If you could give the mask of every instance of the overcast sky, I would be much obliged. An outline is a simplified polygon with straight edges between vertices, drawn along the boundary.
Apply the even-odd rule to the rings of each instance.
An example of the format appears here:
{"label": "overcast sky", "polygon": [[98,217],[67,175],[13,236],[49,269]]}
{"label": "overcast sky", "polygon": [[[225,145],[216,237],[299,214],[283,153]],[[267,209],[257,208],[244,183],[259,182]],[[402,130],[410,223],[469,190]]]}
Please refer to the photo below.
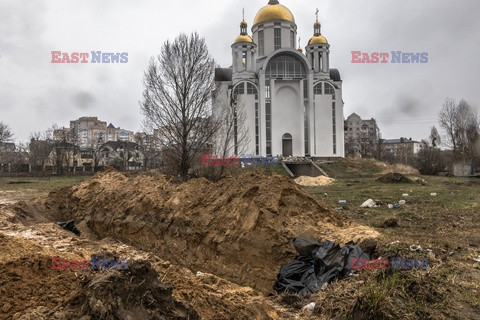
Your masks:
{"label": "overcast sky", "polygon": [[[254,15],[268,0],[176,1],[152,0],[84,0],[80,1],[60,0],[0,0],[0,119],[12,128],[17,142],[26,141],[32,131],[43,131],[53,124],[68,126],[70,120],[83,116],[97,116],[103,120],[126,129],[140,131],[142,118],[138,104],[142,91],[142,75],[150,57],[157,54],[165,40],[174,38],[180,32],[196,31],[205,37],[212,55],[223,68],[231,65],[231,43],[238,34],[242,10],[245,6],[245,18],[251,28]],[[430,126],[436,124],[437,115],[445,98],[465,99],[475,106],[480,106],[480,63],[478,59],[480,46],[480,1],[476,0],[355,0],[301,0],[279,0],[294,13],[303,47],[312,35],[315,9],[319,8],[323,34],[331,44],[330,65],[340,71],[343,81],[343,96],[345,103],[345,117],[354,112],[365,118],[376,118],[384,138],[410,137],[420,139],[429,135]],[[128,52],[128,64],[51,64],[51,51],[68,52]],[[428,64],[353,64],[351,51],[374,52],[428,52]]]}

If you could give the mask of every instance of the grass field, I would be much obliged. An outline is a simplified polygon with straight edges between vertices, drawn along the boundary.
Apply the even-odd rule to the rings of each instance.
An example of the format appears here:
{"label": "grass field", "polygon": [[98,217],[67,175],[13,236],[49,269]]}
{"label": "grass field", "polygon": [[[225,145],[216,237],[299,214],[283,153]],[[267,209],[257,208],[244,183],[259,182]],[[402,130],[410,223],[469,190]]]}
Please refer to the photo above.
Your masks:
{"label": "grass field", "polygon": [[[308,192],[326,206],[361,224],[373,227],[382,234],[372,250],[371,258],[398,257],[429,260],[430,270],[375,271],[371,270],[363,270],[360,278],[363,282],[362,288],[355,290],[354,296],[332,291],[331,297],[344,298],[344,301],[337,301],[337,306],[343,306],[346,313],[355,319],[480,319],[480,263],[474,261],[480,254],[480,180],[448,177],[421,177],[427,181],[426,186],[419,183],[384,183],[376,180],[381,175],[357,175],[357,178],[339,178],[333,185],[322,187],[305,187]],[[374,199],[381,205],[376,208],[361,208],[360,205],[367,199]],[[396,209],[388,209],[387,204],[393,204],[403,199],[407,203]],[[423,250],[414,252],[410,250],[410,245],[420,245]],[[338,200],[347,200],[347,206],[338,206]],[[330,310],[322,310],[323,316]],[[430,195],[435,192],[437,196]]]}
{"label": "grass field", "polygon": [[14,190],[29,189],[33,189],[37,190],[41,192],[45,191],[49,191],[55,188],[59,188],[72,185],[73,184],[84,181],[84,180],[90,178],[87,176],[68,176],[46,177],[0,177],[0,190]]}
{"label": "grass field", "polygon": [[47,194],[51,190],[68,186],[81,182],[90,177],[86,176],[69,176],[47,177],[0,177],[0,203],[10,203],[23,200],[27,200]]}

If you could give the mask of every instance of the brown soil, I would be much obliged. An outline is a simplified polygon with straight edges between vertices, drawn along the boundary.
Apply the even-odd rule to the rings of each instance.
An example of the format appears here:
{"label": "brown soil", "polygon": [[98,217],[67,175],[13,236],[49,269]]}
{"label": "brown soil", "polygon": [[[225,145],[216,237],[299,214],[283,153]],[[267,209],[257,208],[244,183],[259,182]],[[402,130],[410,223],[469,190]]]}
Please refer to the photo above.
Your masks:
{"label": "brown soil", "polygon": [[39,307],[50,309],[63,302],[66,296],[70,295],[72,291],[80,288],[74,272],[67,270],[61,270],[65,272],[51,269],[51,257],[55,255],[55,251],[21,238],[17,238],[6,236],[0,233],[0,267],[2,271],[0,274],[0,319],[10,319],[16,313]]}
{"label": "brown soil", "polygon": [[141,176],[129,177],[112,170],[108,170],[81,184],[51,192],[44,203],[21,203],[16,206],[17,216],[28,223],[75,219],[81,232],[91,233],[98,239],[109,237],[151,252],[175,264],[184,266],[193,271],[209,272],[238,284],[248,286],[266,293],[271,292],[279,267],[295,255],[290,241],[295,237],[300,236],[320,240],[327,239],[342,243],[352,240],[357,241],[378,236],[377,231],[358,225],[323,207],[298,186],[285,177],[247,174],[234,178],[228,178],[215,183],[202,179],[194,179],[180,185],[171,184],[164,176]]}
{"label": "brown soil", "polygon": [[[0,209],[0,223],[2,231],[12,235],[0,234],[0,265],[2,269],[0,276],[0,319],[28,320],[77,319],[85,320],[100,319],[91,312],[101,312],[102,306],[108,310],[127,305],[129,311],[135,299],[124,299],[133,290],[139,290],[146,296],[156,291],[155,300],[163,305],[175,305],[166,319],[190,312],[190,319],[194,319],[194,309],[202,319],[226,320],[231,319],[249,320],[254,319],[295,319],[294,315],[253,289],[239,286],[210,274],[194,274],[189,270],[165,261],[152,254],[143,252],[110,239],[96,241],[69,236],[69,232],[63,230],[53,224],[37,224],[30,227],[13,224],[6,225],[4,219],[5,211]],[[68,259],[84,259],[92,255],[109,256],[150,261],[160,281],[153,279],[153,271],[148,267],[137,268],[134,263],[130,273],[62,270],[51,270],[51,257],[62,257]],[[153,308],[144,308],[139,311],[138,306],[136,310],[138,316],[130,319],[147,319]],[[125,312],[110,315],[109,319],[128,319]],[[133,275],[138,277],[131,282],[125,283],[125,275]],[[172,299],[165,283],[173,284]],[[114,299],[104,296],[108,291]],[[92,300],[92,304],[84,304]],[[193,308],[188,308],[189,303]],[[113,290],[110,286],[116,286]]]}
{"label": "brown soil", "polygon": [[108,270],[104,272],[96,272],[88,276],[82,283],[82,289],[69,303],[69,309],[73,309],[73,312],[68,310],[63,313],[80,316],[89,316],[93,319],[132,319],[199,320],[200,318],[197,312],[188,305],[174,300],[172,296],[172,285],[161,283],[158,279],[158,275],[147,260],[130,261],[126,270]]}

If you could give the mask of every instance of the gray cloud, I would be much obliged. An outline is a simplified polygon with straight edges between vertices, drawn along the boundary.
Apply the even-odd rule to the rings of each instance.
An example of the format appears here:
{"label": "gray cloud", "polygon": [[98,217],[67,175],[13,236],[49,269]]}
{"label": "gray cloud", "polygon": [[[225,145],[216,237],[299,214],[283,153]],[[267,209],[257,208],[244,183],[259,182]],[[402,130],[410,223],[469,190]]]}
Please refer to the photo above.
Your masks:
{"label": "gray cloud", "polygon": [[[82,4],[61,0],[2,0],[0,6],[0,120],[9,123],[19,140],[26,140],[31,131],[43,131],[53,123],[68,125],[68,121],[81,116],[92,115],[127,129],[140,130],[142,117],[138,105],[142,93],[141,78],[150,56],[157,54],[166,39],[172,39],[180,32],[197,31],[206,38],[210,51],[221,66],[231,66],[231,43],[238,34],[243,6],[250,28],[257,12],[268,0],[244,1],[195,1],[169,2],[167,7],[164,1],[144,0],[133,3],[126,0],[84,0]],[[321,2],[310,0],[280,0],[295,16],[303,47],[312,34],[315,8],[319,7],[323,33],[331,45],[331,65],[340,70],[344,83],[345,117],[354,111],[365,118],[377,118],[384,137],[411,136],[416,139],[426,138],[445,98],[465,99],[475,106],[480,105],[480,93],[478,89],[480,66],[476,58],[479,47],[480,23],[476,16],[480,10],[480,1],[414,0],[328,0]],[[100,50],[110,52],[129,52],[129,63],[122,65],[74,65],[50,63],[52,49],[67,52]],[[351,52],[355,50],[366,52],[389,52],[393,50],[412,52],[429,52],[428,64],[351,64]]]}
{"label": "gray cloud", "polygon": [[93,109],[93,105],[96,99],[94,98],[92,94],[89,93],[84,91],[81,91],[76,93],[73,97],[73,105],[81,110],[91,110]]}

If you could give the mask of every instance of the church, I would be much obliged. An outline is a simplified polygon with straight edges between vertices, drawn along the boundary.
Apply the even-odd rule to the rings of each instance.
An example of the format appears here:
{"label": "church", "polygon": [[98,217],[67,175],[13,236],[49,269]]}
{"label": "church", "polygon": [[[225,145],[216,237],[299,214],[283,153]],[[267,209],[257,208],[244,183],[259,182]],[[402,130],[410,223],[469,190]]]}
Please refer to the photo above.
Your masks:
{"label": "church", "polygon": [[[247,137],[242,153],[260,156],[294,156],[318,158],[327,158],[344,157],[344,104],[342,98],[342,82],[339,71],[330,67],[330,46],[327,40],[321,33],[321,25],[317,18],[313,26],[313,34],[304,50],[297,46],[297,24],[291,11],[276,0],[270,0],[267,5],[260,9],[254,19],[250,36],[244,19],[240,24],[240,33],[231,44],[232,52],[232,66],[228,68],[219,68],[215,70],[216,92],[214,99],[214,114],[222,108],[242,108],[242,119]],[[239,154],[239,138],[235,136],[235,153]],[[240,134],[235,129],[235,135]]]}

